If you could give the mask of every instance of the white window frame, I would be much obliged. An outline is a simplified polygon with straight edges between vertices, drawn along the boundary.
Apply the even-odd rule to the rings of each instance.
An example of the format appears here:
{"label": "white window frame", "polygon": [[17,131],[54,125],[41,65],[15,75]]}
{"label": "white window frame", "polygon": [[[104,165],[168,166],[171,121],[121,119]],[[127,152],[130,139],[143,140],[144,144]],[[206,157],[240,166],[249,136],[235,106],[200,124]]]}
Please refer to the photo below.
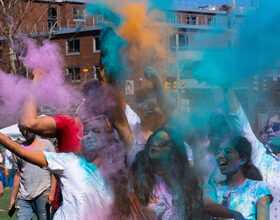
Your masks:
{"label": "white window frame", "polygon": [[[80,6],[76,6],[72,7],[72,13],[73,21],[85,21],[86,20],[85,17],[85,8],[84,8]],[[74,9],[77,9],[78,11],[82,11],[82,18],[75,18],[74,15]]]}
{"label": "white window frame", "polygon": [[[72,83],[77,83],[81,82],[82,78],[81,74],[81,70],[82,70],[80,66],[69,66],[71,67],[67,67],[66,69],[68,77],[70,75],[70,77],[69,78]],[[73,79],[72,78],[72,74],[71,76],[69,70],[70,69],[76,69],[74,68],[79,68],[80,69],[79,76],[80,74],[80,79],[77,80]]]}
{"label": "white window frame", "polygon": [[[197,25],[198,23],[198,16],[196,15],[188,15],[188,24],[191,25]],[[195,23],[194,24],[192,19],[193,17],[197,18],[195,19]]]}
{"label": "white window frame", "polygon": [[184,40],[184,45],[181,45],[180,47],[180,38],[178,43],[179,44],[178,47],[180,49],[187,49],[189,46],[189,35],[186,33],[182,34],[184,33],[179,33],[179,37],[178,35],[179,39],[181,35],[182,36]]}
{"label": "white window frame", "polygon": [[[94,36],[93,39],[93,53],[100,53],[101,50],[99,49],[100,50],[96,49],[96,38],[100,39],[99,36]],[[100,45],[100,40],[99,42],[99,47]]]}
{"label": "white window frame", "polygon": [[[58,7],[50,7],[47,9],[51,8],[55,8],[56,10],[57,15],[56,18],[56,27],[53,28],[58,28],[58,22],[59,12]],[[49,23],[49,15],[47,19],[48,21]],[[48,29],[49,31],[49,27],[47,23]],[[53,19],[53,21],[54,21],[54,20]]]}
{"label": "white window frame", "polygon": [[70,41],[79,40],[79,45],[80,43],[80,38],[75,38],[73,39],[67,39],[65,40],[66,46],[66,55],[79,55],[80,53],[80,44],[79,47],[79,52],[67,52],[69,51],[68,48],[69,50],[68,46],[68,42]]}

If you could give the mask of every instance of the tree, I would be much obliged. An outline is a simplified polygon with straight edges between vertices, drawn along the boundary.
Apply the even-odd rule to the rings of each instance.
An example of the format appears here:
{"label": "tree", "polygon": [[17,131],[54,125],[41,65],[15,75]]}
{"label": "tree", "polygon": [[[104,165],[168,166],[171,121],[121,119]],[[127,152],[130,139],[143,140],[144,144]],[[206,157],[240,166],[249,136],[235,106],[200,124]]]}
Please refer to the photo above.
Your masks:
{"label": "tree", "polygon": [[[37,8],[35,7],[39,5],[38,1],[28,0],[0,0],[0,39],[2,47],[8,48],[6,52],[0,48],[3,57],[7,56],[10,59],[0,61],[5,68],[5,70],[14,73],[24,74],[26,72],[25,68],[21,63],[18,58],[19,54],[20,55],[16,49],[15,44],[17,47],[23,47],[22,43],[18,42],[18,36],[23,33],[29,37],[35,36],[34,34],[43,31],[37,28],[40,23],[47,17],[48,13],[49,6],[56,1],[50,1],[45,3],[44,10],[39,15],[39,17],[33,16],[32,18],[32,14]],[[36,35],[37,38],[43,37],[46,38],[46,37],[51,38],[54,30],[57,25],[57,19],[52,21],[51,26],[48,27],[48,35],[43,36],[39,34]],[[27,25],[29,25],[29,28],[23,28]]]}

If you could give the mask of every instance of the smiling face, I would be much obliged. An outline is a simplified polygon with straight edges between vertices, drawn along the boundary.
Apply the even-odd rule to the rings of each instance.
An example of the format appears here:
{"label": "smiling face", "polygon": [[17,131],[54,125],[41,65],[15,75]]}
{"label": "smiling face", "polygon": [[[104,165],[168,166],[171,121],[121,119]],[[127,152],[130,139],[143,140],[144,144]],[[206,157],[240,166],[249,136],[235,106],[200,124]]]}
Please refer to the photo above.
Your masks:
{"label": "smiling face", "polygon": [[228,175],[226,176],[235,174],[239,170],[242,163],[243,160],[244,162],[244,159],[241,159],[238,152],[233,147],[228,144],[224,144],[226,145],[221,146],[216,156],[216,160],[222,174],[226,175]]}
{"label": "smiling face", "polygon": [[152,137],[152,140],[150,140],[150,144],[148,154],[149,152],[149,158],[153,160],[154,159],[163,161],[168,159],[172,144],[170,140],[170,138],[167,132],[163,131],[161,131],[156,134],[156,135]]}

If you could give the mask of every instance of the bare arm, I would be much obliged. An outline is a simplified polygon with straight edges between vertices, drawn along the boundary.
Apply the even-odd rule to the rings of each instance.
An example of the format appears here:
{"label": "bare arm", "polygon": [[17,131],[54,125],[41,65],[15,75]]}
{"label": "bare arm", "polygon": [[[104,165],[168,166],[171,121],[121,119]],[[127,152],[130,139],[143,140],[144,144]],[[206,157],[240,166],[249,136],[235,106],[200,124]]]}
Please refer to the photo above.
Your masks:
{"label": "bare arm", "polygon": [[54,196],[57,183],[57,180],[54,174],[52,174],[51,177],[51,187],[50,192],[48,196],[48,201],[50,205],[52,204],[54,200]]}
{"label": "bare arm", "polygon": [[[20,121],[21,124],[26,127],[32,132],[35,134],[45,137],[55,137],[56,133],[56,124],[55,120],[51,117],[47,116],[39,117],[37,117],[37,105],[36,98],[32,95],[30,95],[24,103]],[[43,77],[46,73],[43,69],[37,68],[32,72],[34,76],[33,83],[34,86],[37,86],[38,83]]]}
{"label": "bare arm", "polygon": [[48,165],[44,155],[43,152],[30,150],[24,148],[1,133],[0,134],[0,144],[12,152],[17,156],[28,162],[38,166],[42,168],[47,166]]}
{"label": "bare arm", "polygon": [[21,175],[19,170],[17,169],[14,179],[13,186],[13,188],[10,202],[9,209],[10,210],[15,203],[19,188],[20,182],[20,177]]}
{"label": "bare arm", "polygon": [[227,218],[233,218],[237,220],[245,220],[241,213],[238,212],[230,209],[219,204],[215,202],[213,196],[214,196],[214,192],[212,189],[205,187],[203,187],[203,199],[204,207],[207,213],[210,215],[214,217]]}
{"label": "bare arm", "polygon": [[257,212],[257,220],[269,220],[270,218],[270,197],[268,196],[264,196],[263,198],[259,199],[256,206]]}
{"label": "bare arm", "polygon": [[116,129],[120,138],[125,144],[126,148],[130,149],[129,148],[131,147],[132,137],[132,132],[128,122],[127,118],[121,105],[122,105],[124,101],[123,102],[122,97],[118,89],[114,84],[111,91],[110,89],[110,91],[111,93],[107,95],[111,97],[112,97],[115,102],[115,104],[110,113],[110,121],[112,122],[112,126]]}
{"label": "bare arm", "polygon": [[2,197],[4,193],[4,190],[3,185],[1,180],[0,183],[0,197]]}
{"label": "bare arm", "polygon": [[20,122],[23,126],[27,127],[30,131],[38,135],[45,137],[55,137],[56,133],[56,123],[53,117],[47,116],[37,117],[37,106],[36,101],[34,97],[29,97],[24,103],[22,112]]}
{"label": "bare arm", "polygon": [[228,88],[224,87],[223,90],[225,103],[226,103],[230,113],[236,113],[238,109],[240,106],[240,104],[232,88]]}

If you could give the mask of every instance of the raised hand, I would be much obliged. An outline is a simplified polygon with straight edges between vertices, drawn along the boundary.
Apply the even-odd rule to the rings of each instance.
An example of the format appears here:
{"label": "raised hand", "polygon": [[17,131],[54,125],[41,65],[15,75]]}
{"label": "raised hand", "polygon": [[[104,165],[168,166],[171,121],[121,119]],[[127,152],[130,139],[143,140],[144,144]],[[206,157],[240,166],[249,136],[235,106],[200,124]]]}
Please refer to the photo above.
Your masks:
{"label": "raised hand", "polygon": [[40,68],[35,68],[37,69],[33,70],[32,75],[33,73],[34,79],[33,80],[37,82],[38,81],[41,79],[42,79],[42,77],[46,74],[45,70],[44,70]]}
{"label": "raised hand", "polygon": [[145,78],[148,80],[152,81],[156,79],[158,79],[159,76],[158,75],[157,71],[153,68],[149,66],[148,65],[145,69]]}

